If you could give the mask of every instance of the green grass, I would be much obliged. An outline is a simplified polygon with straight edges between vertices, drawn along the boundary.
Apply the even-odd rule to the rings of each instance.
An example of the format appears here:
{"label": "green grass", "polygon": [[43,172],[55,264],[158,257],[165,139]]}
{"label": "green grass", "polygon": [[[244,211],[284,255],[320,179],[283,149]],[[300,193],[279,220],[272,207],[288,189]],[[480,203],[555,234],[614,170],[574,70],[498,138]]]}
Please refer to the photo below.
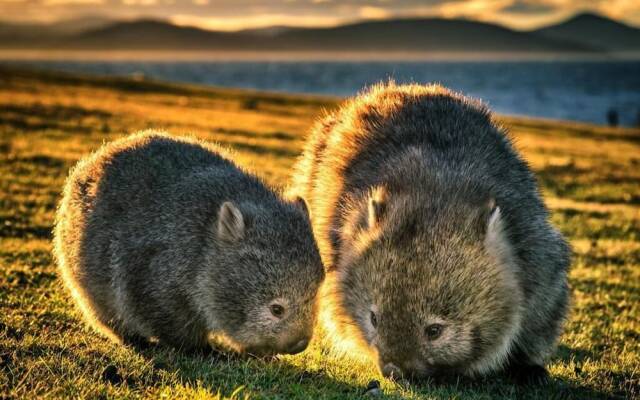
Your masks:
{"label": "green grass", "polygon": [[238,161],[278,187],[286,184],[290,168],[303,143],[306,131],[324,108],[334,108],[336,99],[205,88],[126,79],[93,78],[0,69],[0,398],[71,397],[96,398],[361,398],[368,381],[378,378],[388,398],[638,398],[640,390],[640,131],[547,121],[504,118],[519,147],[536,172],[553,213],[553,220],[574,244],[575,256],[570,276],[574,306],[556,355],[549,364],[552,380],[546,387],[516,387],[498,375],[479,380],[456,379],[403,386],[381,378],[371,362],[334,356],[320,338],[299,356],[282,356],[272,361],[184,354],[164,347],[141,351],[115,344],[87,329],[58,278],[51,254],[51,229],[54,212],[67,171],[77,159],[107,141],[141,129],[157,128],[216,141],[235,149]]}

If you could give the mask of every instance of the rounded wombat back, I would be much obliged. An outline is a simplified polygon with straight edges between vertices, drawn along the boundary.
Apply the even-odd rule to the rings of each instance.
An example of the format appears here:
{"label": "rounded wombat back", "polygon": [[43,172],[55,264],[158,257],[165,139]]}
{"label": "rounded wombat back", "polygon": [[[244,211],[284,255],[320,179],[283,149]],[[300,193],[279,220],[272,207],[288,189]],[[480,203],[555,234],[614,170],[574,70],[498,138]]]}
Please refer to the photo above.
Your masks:
{"label": "rounded wombat back", "polygon": [[208,345],[211,340],[234,350],[260,353],[297,351],[307,345],[315,318],[315,295],[324,275],[305,207],[282,198],[258,179],[234,165],[221,149],[195,140],[175,138],[162,133],[144,132],[111,143],[79,162],[69,175],[57,213],[54,236],[55,252],[62,278],[89,322],[115,340],[156,339],[178,347],[199,347]]}
{"label": "rounded wombat back", "polygon": [[562,328],[568,297],[566,274],[569,262],[569,248],[560,234],[548,223],[548,213],[540,198],[535,179],[501,127],[482,104],[438,86],[398,85],[391,83],[376,86],[347,102],[316,125],[295,168],[290,194],[302,196],[309,206],[313,227],[328,275],[324,307],[328,328],[343,340],[352,341],[370,351],[384,373],[401,372],[427,376],[447,369],[472,375],[497,370],[508,364],[541,365],[551,352]]}

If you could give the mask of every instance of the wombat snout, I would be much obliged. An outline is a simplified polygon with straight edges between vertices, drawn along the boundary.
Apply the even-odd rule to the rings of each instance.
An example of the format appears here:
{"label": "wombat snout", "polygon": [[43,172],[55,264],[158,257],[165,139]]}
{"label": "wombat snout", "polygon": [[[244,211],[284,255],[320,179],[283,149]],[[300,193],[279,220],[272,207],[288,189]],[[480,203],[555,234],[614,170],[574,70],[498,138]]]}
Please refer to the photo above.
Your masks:
{"label": "wombat snout", "polygon": [[291,354],[297,354],[303,352],[307,347],[309,343],[309,339],[305,338],[302,339],[289,345],[286,350],[286,353]]}
{"label": "wombat snout", "polygon": [[394,380],[417,379],[429,377],[434,377],[440,374],[435,368],[424,363],[418,360],[396,363],[387,359],[380,358],[378,361],[378,366],[381,373],[384,377]]}
{"label": "wombat snout", "polygon": [[403,372],[402,371],[399,367],[394,364],[390,362],[389,363],[385,363],[381,362],[381,367],[380,369],[382,374],[385,378],[394,379],[398,379],[402,377],[403,376]]}

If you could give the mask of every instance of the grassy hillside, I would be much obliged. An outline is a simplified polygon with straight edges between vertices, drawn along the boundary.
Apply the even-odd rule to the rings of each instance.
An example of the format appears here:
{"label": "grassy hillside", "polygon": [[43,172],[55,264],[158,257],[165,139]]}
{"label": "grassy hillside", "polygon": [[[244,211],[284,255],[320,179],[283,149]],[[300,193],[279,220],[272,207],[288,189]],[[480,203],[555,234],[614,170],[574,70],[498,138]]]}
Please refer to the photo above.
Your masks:
{"label": "grassy hillside", "polygon": [[305,97],[172,85],[123,79],[81,78],[63,75],[0,70],[0,398],[71,397],[104,398],[227,398],[360,398],[368,380],[379,379],[388,398],[620,398],[640,396],[640,131],[523,119],[504,119],[519,147],[537,173],[557,225],[570,238],[576,252],[571,275],[574,308],[556,355],[550,363],[551,383],[543,388],[516,388],[499,376],[477,381],[457,379],[443,383],[429,382],[405,387],[380,378],[372,364],[340,359],[330,355],[318,340],[302,355],[281,357],[274,361],[187,355],[165,348],[141,351],[115,345],[86,328],[57,277],[50,244],[53,215],[67,171],[79,158],[106,141],[143,128],[162,128],[177,134],[191,134],[230,146],[237,151],[238,160],[274,185],[283,186],[308,129],[324,108],[335,107],[335,99]]}

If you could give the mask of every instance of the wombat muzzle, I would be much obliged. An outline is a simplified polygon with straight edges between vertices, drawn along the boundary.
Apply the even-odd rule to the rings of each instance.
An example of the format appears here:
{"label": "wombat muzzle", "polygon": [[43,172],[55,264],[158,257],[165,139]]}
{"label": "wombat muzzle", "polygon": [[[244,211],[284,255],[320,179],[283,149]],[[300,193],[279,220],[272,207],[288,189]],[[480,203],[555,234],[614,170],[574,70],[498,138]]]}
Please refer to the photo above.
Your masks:
{"label": "wombat muzzle", "polygon": [[296,354],[300,353],[305,350],[309,343],[309,339],[303,339],[288,347],[287,352],[289,354]]}

